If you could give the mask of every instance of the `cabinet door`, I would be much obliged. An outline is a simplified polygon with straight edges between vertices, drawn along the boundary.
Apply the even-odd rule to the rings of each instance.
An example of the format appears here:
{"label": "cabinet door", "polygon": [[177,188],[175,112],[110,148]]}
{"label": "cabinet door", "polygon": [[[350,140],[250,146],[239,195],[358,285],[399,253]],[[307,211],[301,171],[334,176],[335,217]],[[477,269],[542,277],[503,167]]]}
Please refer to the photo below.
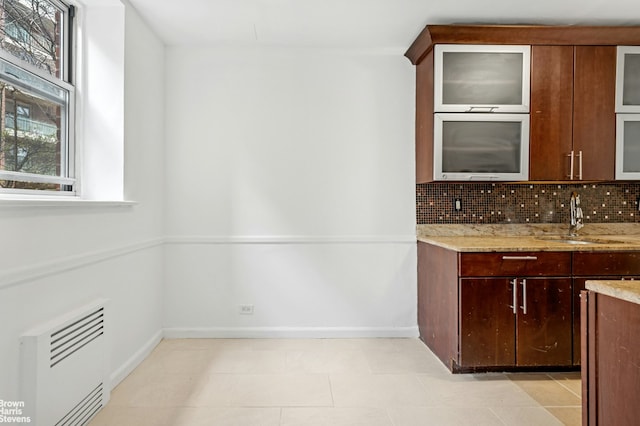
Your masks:
{"label": "cabinet door", "polygon": [[530,180],[569,180],[570,159],[568,155],[572,149],[573,79],[573,46],[532,46],[531,53],[531,106],[530,129]]}
{"label": "cabinet door", "polygon": [[582,180],[613,180],[615,175],[615,133],[616,129],[615,106],[616,52],[616,46],[575,46],[573,138],[573,149],[575,153],[582,153],[581,158],[576,158],[576,165],[578,169],[582,168]]}
{"label": "cabinet door", "polygon": [[572,303],[571,278],[530,278],[518,280],[520,296],[517,319],[517,366],[567,366],[572,364]]}
{"label": "cabinet door", "polygon": [[436,45],[434,49],[435,55],[434,84],[434,103],[436,112],[529,112],[530,64],[530,47],[523,45],[477,45],[454,44],[450,45]]}
{"label": "cabinet door", "polygon": [[616,48],[612,46],[533,46],[532,51],[530,147],[530,180],[613,180],[615,173],[616,128],[615,108]]}
{"label": "cabinet door", "polygon": [[502,278],[468,278],[460,280],[460,364],[464,367],[497,366],[514,366],[516,358],[515,349],[515,316],[511,304],[513,300],[513,287],[508,279]]}

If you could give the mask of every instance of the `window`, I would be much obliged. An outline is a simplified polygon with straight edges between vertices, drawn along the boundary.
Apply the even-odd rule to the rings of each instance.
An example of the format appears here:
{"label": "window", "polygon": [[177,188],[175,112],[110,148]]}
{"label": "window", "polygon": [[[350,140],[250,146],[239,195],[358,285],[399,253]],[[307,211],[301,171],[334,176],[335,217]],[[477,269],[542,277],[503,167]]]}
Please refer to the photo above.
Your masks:
{"label": "window", "polygon": [[69,195],[75,193],[74,144],[73,118],[74,114],[74,87],[72,83],[72,52],[71,33],[74,9],[56,0],[0,0],[0,10],[2,17],[0,24],[0,192],[29,193],[35,191],[55,192]]}

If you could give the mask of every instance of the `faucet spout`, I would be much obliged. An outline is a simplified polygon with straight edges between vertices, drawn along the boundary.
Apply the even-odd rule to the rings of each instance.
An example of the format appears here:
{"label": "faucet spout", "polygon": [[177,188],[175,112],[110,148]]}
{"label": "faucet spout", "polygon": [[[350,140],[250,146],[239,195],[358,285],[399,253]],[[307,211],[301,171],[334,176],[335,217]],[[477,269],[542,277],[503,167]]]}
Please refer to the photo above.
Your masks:
{"label": "faucet spout", "polygon": [[583,221],[583,214],[582,210],[580,206],[580,196],[575,191],[571,193],[570,206],[570,219],[569,236],[577,236],[577,232],[584,226]]}

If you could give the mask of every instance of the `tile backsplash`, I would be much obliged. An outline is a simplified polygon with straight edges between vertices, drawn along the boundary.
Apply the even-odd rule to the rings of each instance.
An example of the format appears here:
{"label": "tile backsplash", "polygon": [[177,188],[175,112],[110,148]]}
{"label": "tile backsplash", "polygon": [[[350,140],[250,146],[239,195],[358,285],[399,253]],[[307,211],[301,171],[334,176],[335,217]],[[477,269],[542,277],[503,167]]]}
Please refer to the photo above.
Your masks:
{"label": "tile backsplash", "polygon": [[[640,195],[640,183],[634,183],[557,184],[483,183],[432,183],[416,185],[416,200],[417,224],[515,224],[538,223],[569,223],[569,203],[572,190],[579,194],[585,223],[609,223],[640,222],[640,213],[638,209],[638,199]],[[454,211],[455,199],[461,199],[461,211]]]}

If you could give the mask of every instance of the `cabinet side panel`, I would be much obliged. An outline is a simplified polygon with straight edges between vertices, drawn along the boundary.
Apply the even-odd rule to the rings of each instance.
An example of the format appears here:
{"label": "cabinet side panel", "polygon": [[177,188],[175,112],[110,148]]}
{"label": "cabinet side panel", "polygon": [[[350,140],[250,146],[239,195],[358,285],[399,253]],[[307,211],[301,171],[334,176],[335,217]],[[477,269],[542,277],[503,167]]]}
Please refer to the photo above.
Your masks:
{"label": "cabinet side panel", "polygon": [[450,370],[452,366],[452,361],[458,362],[458,333],[457,310],[458,299],[457,252],[420,242],[418,246],[418,321],[421,338]]}
{"label": "cabinet side panel", "polygon": [[433,123],[434,103],[433,94],[434,74],[433,76],[434,56],[432,50],[416,68],[416,123],[415,134],[416,164],[416,183],[424,183],[433,181]]}
{"label": "cabinet side panel", "polygon": [[574,110],[574,151],[582,151],[584,155],[582,159],[583,175],[583,180],[613,180],[615,173],[615,93],[616,71],[616,46],[577,46],[575,53]]}
{"label": "cabinet side panel", "polygon": [[598,424],[625,425],[637,425],[640,418],[640,406],[637,402],[638,386],[640,382],[640,335],[638,331],[640,323],[640,305],[599,294],[597,306],[596,342],[597,394],[597,412]]}
{"label": "cabinet side panel", "polygon": [[530,125],[530,180],[567,180],[569,172],[569,161],[567,154],[571,151],[572,141],[573,87],[573,46],[531,46],[531,102]]}

